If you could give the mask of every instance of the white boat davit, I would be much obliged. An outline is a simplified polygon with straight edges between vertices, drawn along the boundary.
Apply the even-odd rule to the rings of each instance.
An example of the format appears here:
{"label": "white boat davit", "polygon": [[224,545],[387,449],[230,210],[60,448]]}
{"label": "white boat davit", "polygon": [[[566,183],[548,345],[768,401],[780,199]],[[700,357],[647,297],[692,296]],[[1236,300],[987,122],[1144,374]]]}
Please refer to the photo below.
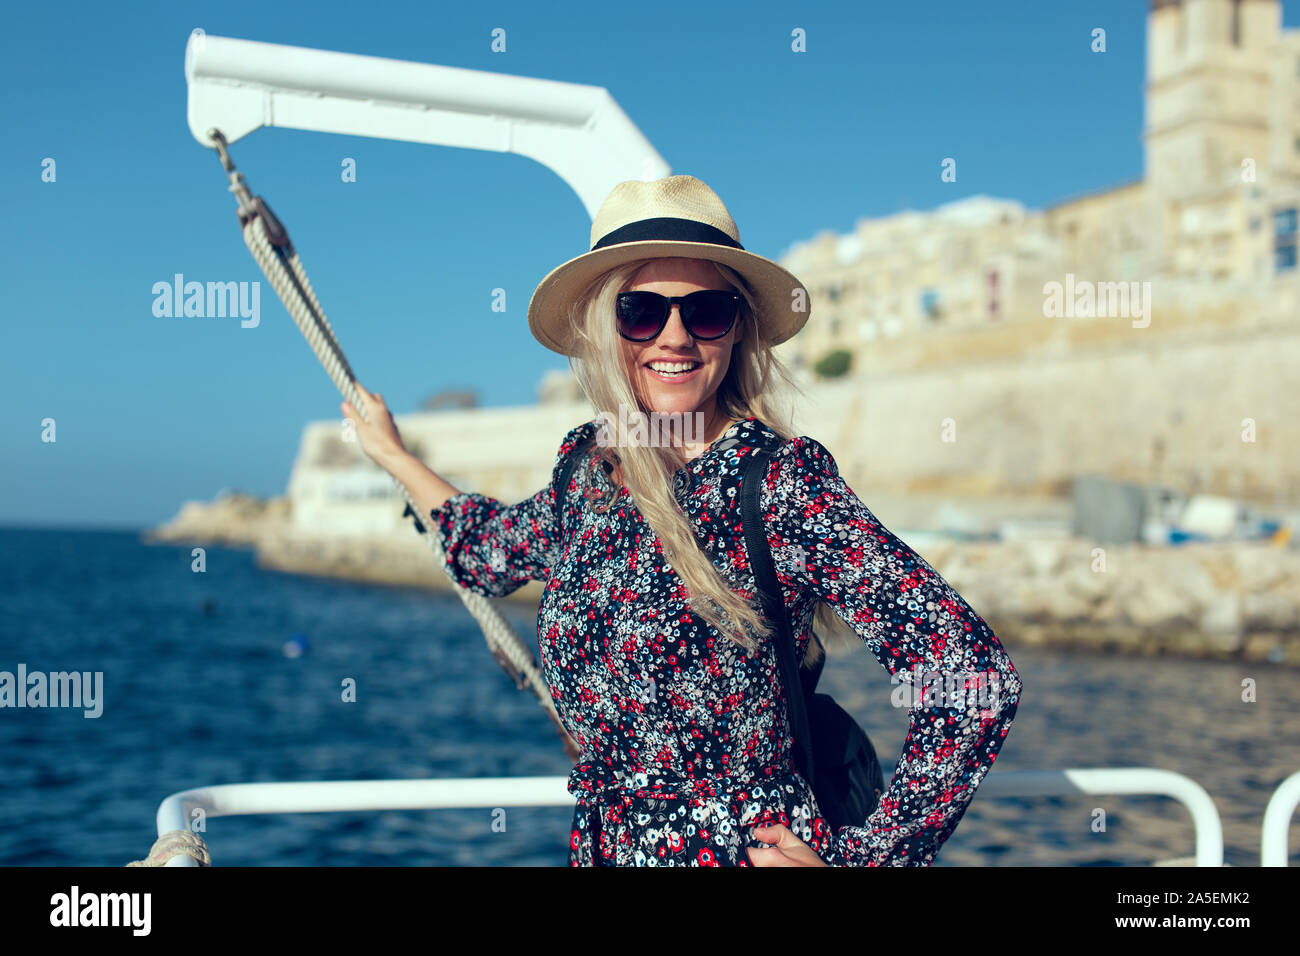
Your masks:
{"label": "white boat davit", "polygon": [[278,127],[519,154],[550,168],[577,193],[591,218],[617,182],[632,179],[654,180],[670,174],[671,169],[604,87],[208,35],[197,29],[189,38],[185,57],[188,125],[197,142],[215,149],[214,128],[231,144],[261,127]]}

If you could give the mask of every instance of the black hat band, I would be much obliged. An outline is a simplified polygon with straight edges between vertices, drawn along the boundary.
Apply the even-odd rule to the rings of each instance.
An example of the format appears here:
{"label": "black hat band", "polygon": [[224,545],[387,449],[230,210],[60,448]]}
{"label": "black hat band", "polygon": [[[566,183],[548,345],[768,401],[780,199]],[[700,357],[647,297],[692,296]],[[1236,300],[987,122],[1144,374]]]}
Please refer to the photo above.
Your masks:
{"label": "black hat band", "polygon": [[614,245],[640,241],[682,241],[715,244],[743,250],[744,246],[721,230],[705,223],[690,219],[670,217],[657,217],[630,223],[608,233],[594,244],[591,251]]}

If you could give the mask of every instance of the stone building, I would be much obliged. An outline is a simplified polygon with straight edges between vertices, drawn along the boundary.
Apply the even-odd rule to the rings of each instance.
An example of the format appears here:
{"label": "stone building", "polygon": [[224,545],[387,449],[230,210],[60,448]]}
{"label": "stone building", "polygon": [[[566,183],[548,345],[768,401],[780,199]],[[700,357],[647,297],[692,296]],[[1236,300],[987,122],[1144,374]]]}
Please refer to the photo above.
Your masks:
{"label": "stone building", "polygon": [[1227,302],[1275,320],[1300,315],[1300,272],[1297,268],[1297,209],[1300,205],[1300,30],[1282,30],[1279,0],[1153,0],[1148,16],[1144,179],[1035,211],[1011,200],[975,196],[925,212],[908,211],[859,223],[850,235],[826,233],[794,246],[781,261],[810,286],[814,316],[802,334],[783,347],[783,357],[797,368],[808,369],[835,348],[861,355],[876,339],[1045,319],[1046,284],[1076,279],[1092,283],[1150,282],[1161,305],[1185,312]]}

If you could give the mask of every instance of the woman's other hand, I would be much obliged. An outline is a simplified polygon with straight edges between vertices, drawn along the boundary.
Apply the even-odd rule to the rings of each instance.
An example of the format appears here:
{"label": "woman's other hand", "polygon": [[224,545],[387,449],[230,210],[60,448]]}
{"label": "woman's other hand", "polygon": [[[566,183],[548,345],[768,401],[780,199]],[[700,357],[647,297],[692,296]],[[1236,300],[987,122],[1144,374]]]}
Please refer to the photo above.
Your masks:
{"label": "woman's other hand", "polygon": [[776,845],[762,848],[746,847],[752,866],[828,866],[809,846],[794,835],[792,831],[782,824],[775,824],[770,826],[753,826],[752,831],[755,838],[762,842]]}
{"label": "woman's other hand", "polygon": [[396,425],[380,394],[370,394],[359,382],[354,382],[365,408],[366,419],[349,402],[344,401],[341,406],[344,416],[354,422],[355,431],[365,454],[386,470],[391,471],[393,464],[410,455],[403,443]]}

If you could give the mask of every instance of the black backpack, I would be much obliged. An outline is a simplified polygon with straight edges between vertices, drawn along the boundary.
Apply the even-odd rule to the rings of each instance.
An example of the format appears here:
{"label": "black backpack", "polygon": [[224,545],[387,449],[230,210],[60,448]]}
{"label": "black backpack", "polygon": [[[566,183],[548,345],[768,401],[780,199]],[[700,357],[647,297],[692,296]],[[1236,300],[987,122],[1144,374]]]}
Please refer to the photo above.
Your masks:
{"label": "black backpack", "polygon": [[[870,740],[854,720],[829,695],[814,693],[826,658],[823,653],[814,668],[799,668],[794,659],[794,638],[759,510],[759,493],[774,447],[760,447],[746,458],[741,487],[741,513],[746,546],[765,616],[775,627],[776,654],[787,696],[799,772],[811,786],[822,816],[834,832],[844,825],[861,826],[877,805],[884,786],[882,770]],[[563,533],[564,501],[574,470],[594,442],[594,435],[574,446],[564,464],[557,490],[557,508]],[[810,640],[819,642],[814,632]]]}

